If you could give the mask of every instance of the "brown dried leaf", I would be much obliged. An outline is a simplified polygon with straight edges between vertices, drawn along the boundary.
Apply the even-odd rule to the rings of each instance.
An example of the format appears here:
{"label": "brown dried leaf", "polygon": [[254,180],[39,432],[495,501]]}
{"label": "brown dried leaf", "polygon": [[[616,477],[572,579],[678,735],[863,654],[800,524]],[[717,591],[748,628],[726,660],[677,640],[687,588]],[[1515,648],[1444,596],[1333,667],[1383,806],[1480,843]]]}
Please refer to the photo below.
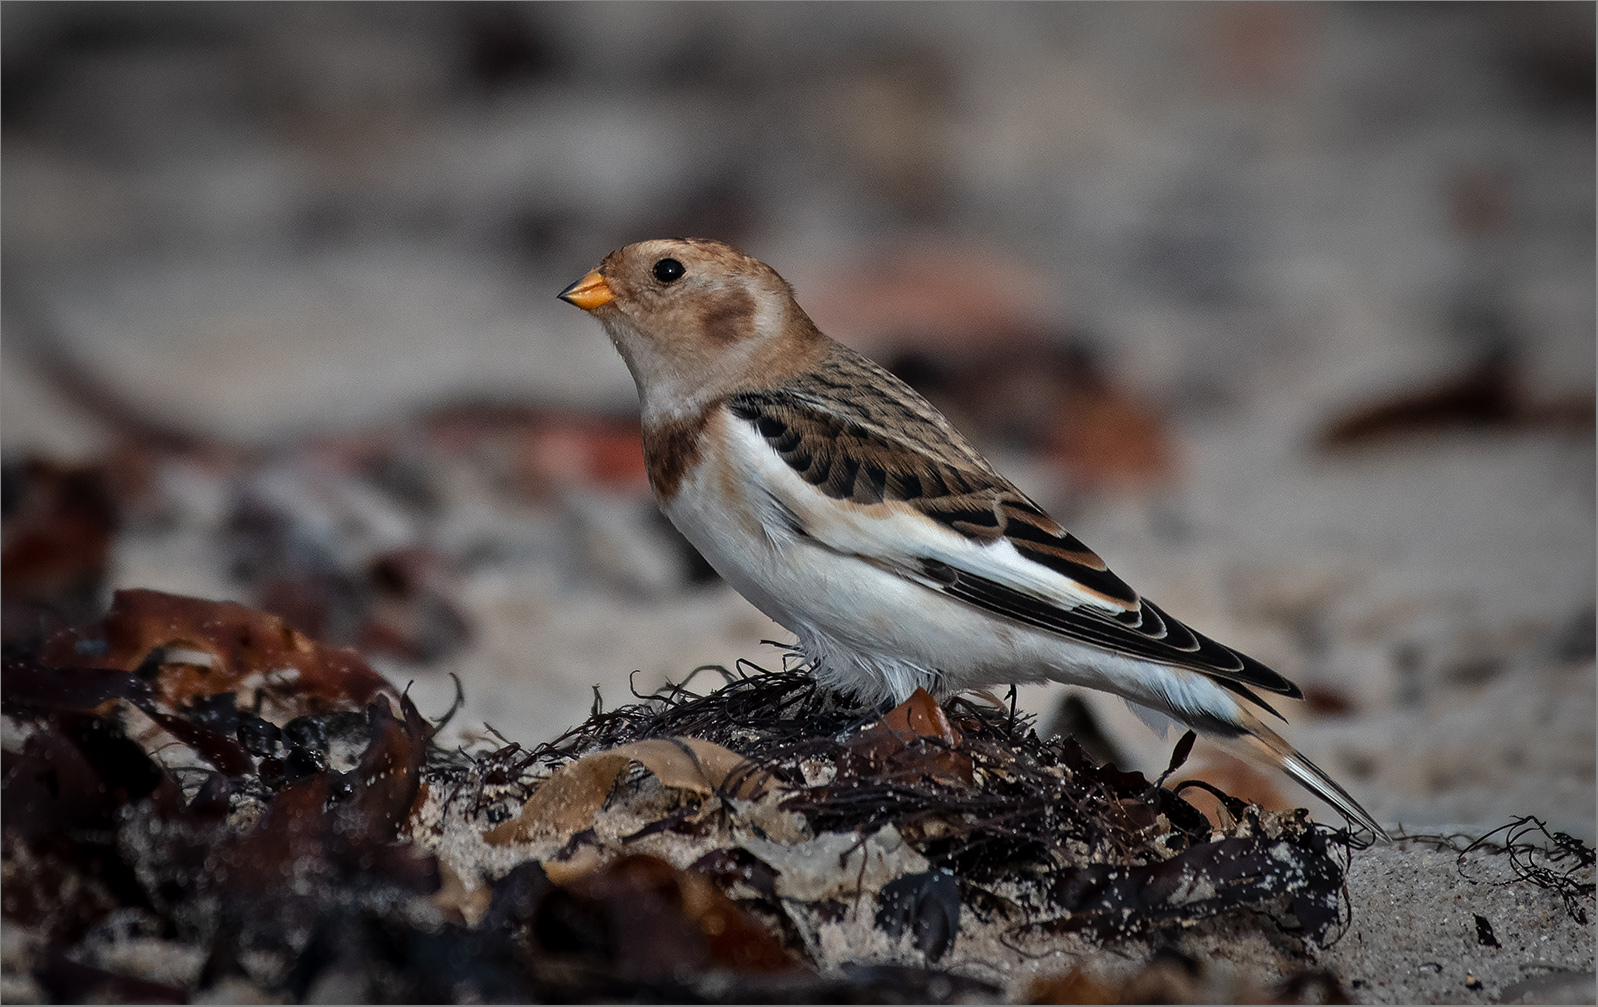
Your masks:
{"label": "brown dried leaf", "polygon": [[492,845],[503,845],[533,839],[567,835],[591,826],[616,780],[630,762],[629,758],[613,750],[589,755],[560,767],[528,798],[518,816],[486,832],[483,839]]}
{"label": "brown dried leaf", "polygon": [[759,800],[771,786],[771,777],[749,760],[726,748],[700,738],[680,737],[650,740],[623,747],[637,760],[668,785],[682,789],[692,789],[704,796],[716,791],[740,800]]}
{"label": "brown dried leaf", "polygon": [[490,844],[501,845],[533,838],[562,836],[591,827],[620,774],[634,761],[640,764],[667,786],[706,797],[724,791],[734,798],[756,800],[767,790],[767,781],[756,774],[754,764],[726,748],[699,738],[650,739],[587,755],[556,770],[525,803],[519,816],[490,830],[484,837]]}
{"label": "brown dried leaf", "polygon": [[549,880],[557,885],[567,886],[602,866],[602,855],[598,847],[585,844],[567,859],[542,861],[541,864]]}
{"label": "brown dried leaf", "polygon": [[798,970],[798,964],[777,938],[722,893],[708,876],[694,871],[682,871],[655,857],[637,855],[625,857],[574,880],[565,891],[595,909],[608,923],[613,969],[634,978],[673,979],[711,969],[724,969],[743,974],[770,974]]}

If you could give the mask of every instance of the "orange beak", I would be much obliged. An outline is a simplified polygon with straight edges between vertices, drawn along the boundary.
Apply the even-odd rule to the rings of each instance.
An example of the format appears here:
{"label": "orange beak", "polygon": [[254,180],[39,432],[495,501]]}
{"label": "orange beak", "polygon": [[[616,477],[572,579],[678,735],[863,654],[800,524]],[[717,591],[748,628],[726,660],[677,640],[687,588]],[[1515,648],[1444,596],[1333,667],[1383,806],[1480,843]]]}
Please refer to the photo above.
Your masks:
{"label": "orange beak", "polygon": [[613,300],[615,295],[603,276],[596,270],[589,273],[560,292],[559,298],[586,311],[591,311]]}

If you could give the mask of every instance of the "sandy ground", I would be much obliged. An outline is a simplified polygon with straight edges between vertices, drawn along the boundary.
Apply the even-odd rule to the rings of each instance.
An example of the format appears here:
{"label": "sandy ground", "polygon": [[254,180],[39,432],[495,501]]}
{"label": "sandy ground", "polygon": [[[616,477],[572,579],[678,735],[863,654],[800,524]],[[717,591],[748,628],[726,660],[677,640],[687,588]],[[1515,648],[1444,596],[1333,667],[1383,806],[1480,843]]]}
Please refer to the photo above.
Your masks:
{"label": "sandy ground", "polygon": [[[1347,877],[1351,902],[1360,908],[1346,936],[1316,959],[1343,977],[1361,1001],[1375,1003],[1492,1003],[1585,1002],[1594,997],[1591,928],[1570,921],[1560,900],[1517,881],[1501,861],[1433,849],[1414,843],[1401,843],[1357,856]],[[1477,917],[1486,920],[1500,947],[1481,940]]]}

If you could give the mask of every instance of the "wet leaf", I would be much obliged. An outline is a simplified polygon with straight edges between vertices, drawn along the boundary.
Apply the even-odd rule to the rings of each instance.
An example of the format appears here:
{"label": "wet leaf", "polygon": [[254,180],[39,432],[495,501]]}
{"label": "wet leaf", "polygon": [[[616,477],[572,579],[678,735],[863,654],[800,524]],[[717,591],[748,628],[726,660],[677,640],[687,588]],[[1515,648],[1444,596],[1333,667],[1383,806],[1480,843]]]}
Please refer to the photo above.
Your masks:
{"label": "wet leaf", "polygon": [[225,890],[267,895],[278,886],[306,885],[331,879],[367,877],[413,891],[432,892],[440,886],[437,861],[395,841],[421,790],[421,773],[431,728],[405,697],[397,718],[385,698],[373,703],[368,711],[371,740],[343,796],[334,795],[335,775],[322,770],[280,787],[254,830],[223,842],[215,857],[216,883]]}
{"label": "wet leaf", "polygon": [[1051,902],[1065,912],[1059,917],[1032,926],[1051,933],[1085,931],[1101,938],[1124,937],[1156,923],[1205,918],[1232,906],[1267,900],[1283,893],[1300,893],[1294,907],[1301,924],[1317,940],[1335,920],[1335,893],[1341,882],[1341,871],[1309,850],[1301,850],[1285,842],[1247,836],[1198,844],[1167,860],[1139,866],[1088,864],[1059,870],[1052,880]]}
{"label": "wet leaf", "polygon": [[353,798],[339,814],[341,831],[369,842],[387,842],[393,839],[408,817],[420,793],[428,740],[432,737],[433,729],[406,696],[401,698],[401,716],[396,718],[388,701],[381,697],[368,708],[371,741],[354,773],[355,789]]}
{"label": "wet leaf", "polygon": [[50,667],[27,661],[7,659],[4,663],[0,679],[0,702],[7,712],[63,710],[86,711],[114,698],[147,699],[154,695],[149,685],[130,672],[104,668]]}
{"label": "wet leaf", "polygon": [[138,705],[142,711],[176,739],[186,745],[217,769],[228,776],[240,776],[255,770],[255,763],[243,745],[234,738],[215,732],[157,708],[154,703],[146,701]]}
{"label": "wet leaf", "polygon": [[915,947],[933,961],[940,960],[953,945],[960,929],[961,895],[958,880],[946,871],[930,871],[902,876],[884,886],[878,896],[879,904],[875,918],[876,926],[896,937],[910,929],[914,935]]}

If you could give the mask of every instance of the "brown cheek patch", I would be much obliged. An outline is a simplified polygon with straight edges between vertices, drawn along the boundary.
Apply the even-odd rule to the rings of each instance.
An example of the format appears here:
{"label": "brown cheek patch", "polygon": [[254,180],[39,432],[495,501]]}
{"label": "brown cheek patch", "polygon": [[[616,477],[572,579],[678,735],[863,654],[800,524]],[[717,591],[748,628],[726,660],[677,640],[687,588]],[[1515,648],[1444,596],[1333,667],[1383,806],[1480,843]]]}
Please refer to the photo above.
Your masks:
{"label": "brown cheek patch", "polygon": [[643,446],[649,480],[659,500],[664,503],[674,499],[682,481],[699,461],[704,430],[712,411],[717,406],[711,405],[692,417],[650,424],[643,430]]}
{"label": "brown cheek patch", "polygon": [[756,310],[755,299],[748,293],[741,290],[727,290],[719,293],[711,299],[700,314],[701,329],[714,344],[730,345],[743,339],[751,334]]}

